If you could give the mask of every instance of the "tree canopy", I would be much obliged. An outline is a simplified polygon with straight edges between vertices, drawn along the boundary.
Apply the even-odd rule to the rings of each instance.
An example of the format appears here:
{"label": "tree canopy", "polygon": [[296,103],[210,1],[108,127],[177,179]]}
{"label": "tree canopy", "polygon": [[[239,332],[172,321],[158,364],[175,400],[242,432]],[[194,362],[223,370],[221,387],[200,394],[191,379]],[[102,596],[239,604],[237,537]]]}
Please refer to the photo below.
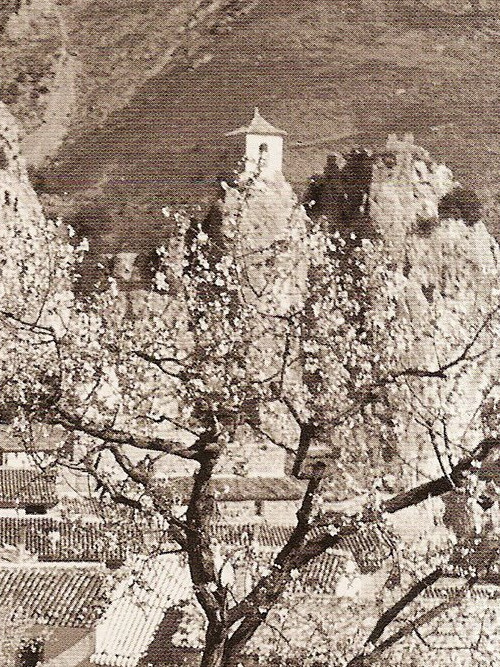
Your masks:
{"label": "tree canopy", "polygon": [[[1,232],[0,331],[1,410],[12,431],[29,443],[32,424],[58,425],[64,432],[56,458],[50,463],[80,468],[93,478],[104,502],[126,506],[150,524],[153,517],[167,528],[147,549],[156,554],[175,545],[185,553],[201,615],[191,620],[202,632],[202,667],[232,664],[246,651],[306,661],[363,667],[386,655],[402,665],[401,646],[415,655],[412,641],[466,598],[467,590],[496,575],[496,558],[471,558],[474,544],[487,544],[484,519],[495,505],[497,487],[493,471],[499,443],[497,421],[499,250],[481,222],[473,227],[453,219],[444,220],[427,236],[419,235],[417,218],[425,207],[432,209],[454,185],[448,174],[427,165],[419,151],[403,146],[395,149],[394,162],[375,162],[369,212],[378,236],[363,238],[348,229],[332,230],[322,217],[311,221],[286,182],[254,180],[229,187],[205,226],[180,213],[164,212],[171,225],[170,237],[158,251],[158,268],[150,290],[123,293],[110,278],[108,290],[77,298],[72,287],[86,243],[76,247],[64,225],[45,220],[25,177],[9,169],[0,173],[5,194]],[[310,562],[342,545],[343,540],[375,525],[397,534],[398,516],[438,498],[455,498],[460,515],[476,523],[463,529],[459,546],[452,530],[428,544],[402,537],[393,562],[399,573],[390,586],[383,583],[376,603],[339,594],[325,615],[337,629],[313,650],[301,633],[303,646],[286,649],[262,634],[275,618],[287,619],[291,585]],[[273,560],[255,571],[251,589],[239,599],[222,573],[224,565],[211,528],[218,507],[212,479],[219,474],[249,475],[252,461],[265,450],[285,452],[289,474],[302,482],[304,490],[293,531]],[[442,577],[460,575],[465,582],[456,597],[410,616],[423,593]],[[178,460],[194,479],[186,506],[168,492],[168,485],[158,471]],[[491,656],[492,642],[477,645],[477,655]],[[355,499],[349,510],[339,511],[339,502]],[[310,612],[303,628],[321,621]],[[290,629],[284,621],[281,632],[285,639]]]}

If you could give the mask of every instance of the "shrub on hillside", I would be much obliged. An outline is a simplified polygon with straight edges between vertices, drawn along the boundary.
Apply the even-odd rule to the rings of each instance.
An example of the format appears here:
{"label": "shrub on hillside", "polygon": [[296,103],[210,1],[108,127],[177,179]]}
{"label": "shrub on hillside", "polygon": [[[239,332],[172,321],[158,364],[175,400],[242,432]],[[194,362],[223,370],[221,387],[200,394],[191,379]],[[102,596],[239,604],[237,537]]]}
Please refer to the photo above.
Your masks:
{"label": "shrub on hillside", "polygon": [[[436,216],[425,217],[423,216],[417,215],[417,231],[420,235],[425,237],[429,237],[432,233],[439,225],[439,218]],[[445,217],[451,217],[450,215]]]}
{"label": "shrub on hillside", "polygon": [[0,100],[6,104],[14,104],[18,100],[20,93],[19,87],[16,83],[12,82],[12,83],[3,84],[0,88]]}
{"label": "shrub on hillside", "polygon": [[481,203],[477,195],[473,190],[460,187],[456,187],[449,193],[440,200],[438,209],[440,219],[448,218],[463,219],[466,224],[470,226],[475,225],[481,218]]}
{"label": "shrub on hillside", "polygon": [[0,169],[4,170],[8,168],[8,160],[5,151],[1,146],[0,149]]}

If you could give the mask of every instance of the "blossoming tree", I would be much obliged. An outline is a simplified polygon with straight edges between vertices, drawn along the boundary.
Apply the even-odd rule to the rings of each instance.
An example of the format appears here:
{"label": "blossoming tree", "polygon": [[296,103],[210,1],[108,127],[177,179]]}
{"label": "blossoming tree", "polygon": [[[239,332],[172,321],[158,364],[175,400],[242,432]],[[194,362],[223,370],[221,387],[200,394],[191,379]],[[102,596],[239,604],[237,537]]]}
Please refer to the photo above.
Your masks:
{"label": "blossoming tree", "polygon": [[[129,294],[119,292],[111,279],[109,289],[80,301],[75,297],[71,284],[85,246],[76,248],[57,224],[45,220],[37,206],[6,211],[1,228],[0,356],[1,408],[11,428],[28,443],[33,422],[61,426],[66,434],[57,453],[57,464],[80,468],[95,480],[104,500],[129,507],[149,524],[155,516],[168,526],[168,541],[154,545],[160,551],[175,542],[186,555],[201,620],[203,667],[233,664],[245,651],[274,650],[256,635],[286,603],[290,582],[299,579],[306,565],[366,527],[393,524],[400,513],[438,497],[459,496],[465,508],[483,502],[495,503],[496,485],[481,478],[484,463],[493,460],[500,444],[495,427],[499,281],[496,244],[489,239],[492,270],[471,272],[466,260],[471,246],[489,237],[483,227],[477,232],[456,221],[443,221],[434,238],[418,237],[419,253],[439,242],[448,248],[448,264],[438,267],[443,282],[434,295],[417,299],[411,272],[397,260],[383,238],[367,241],[349,232],[327,230],[323,220],[312,223],[285,183],[268,184],[254,180],[229,189],[203,227],[182,214],[171,215],[171,237],[158,252],[158,269],[151,289]],[[222,471],[244,474],[245,466],[265,445],[286,451],[292,475],[303,482],[304,492],[290,538],[254,580],[250,590],[238,599],[227,580],[211,528],[218,503],[211,480]],[[351,616],[328,662],[363,667],[403,645],[453,604],[406,618],[412,604],[434,583],[455,567],[466,573],[464,591],[490,575],[495,560],[468,562],[469,542],[464,543],[460,559],[451,537],[421,553],[420,545],[405,544],[400,555],[401,574],[377,619],[369,604],[338,601],[333,617]],[[157,457],[177,459],[191,468],[193,481],[186,507],[182,507],[155,472]],[[357,496],[355,510],[330,512],[325,496],[340,501]],[[327,454],[328,463],[308,464],[314,448]],[[464,271],[455,271],[453,262],[463,262]]]}

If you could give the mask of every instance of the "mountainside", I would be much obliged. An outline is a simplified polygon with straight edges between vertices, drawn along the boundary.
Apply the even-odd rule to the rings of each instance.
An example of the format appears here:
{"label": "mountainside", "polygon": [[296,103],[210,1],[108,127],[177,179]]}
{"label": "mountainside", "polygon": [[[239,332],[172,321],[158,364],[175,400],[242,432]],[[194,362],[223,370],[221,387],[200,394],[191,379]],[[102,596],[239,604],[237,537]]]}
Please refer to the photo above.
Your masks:
{"label": "mountainside", "polygon": [[[170,202],[205,204],[216,194],[216,176],[231,173],[240,151],[223,134],[248,121],[255,103],[271,122],[288,131],[284,173],[301,193],[310,175],[321,170],[329,153],[356,145],[380,146],[390,131],[410,131],[437,159],[446,161],[460,181],[475,187],[496,208],[495,193],[500,176],[500,119],[496,113],[500,67],[500,9],[498,1],[418,0],[312,0],[308,3],[284,1],[212,0],[156,3],[126,0],[61,0],[57,10],[66,30],[66,50],[76,69],[76,101],[72,109],[67,138],[38,171],[37,190],[50,193],[49,209],[67,215],[88,234],[104,237],[101,245],[108,250],[142,250],[157,242],[165,233],[161,207]],[[54,7],[46,0],[45,21]]]}

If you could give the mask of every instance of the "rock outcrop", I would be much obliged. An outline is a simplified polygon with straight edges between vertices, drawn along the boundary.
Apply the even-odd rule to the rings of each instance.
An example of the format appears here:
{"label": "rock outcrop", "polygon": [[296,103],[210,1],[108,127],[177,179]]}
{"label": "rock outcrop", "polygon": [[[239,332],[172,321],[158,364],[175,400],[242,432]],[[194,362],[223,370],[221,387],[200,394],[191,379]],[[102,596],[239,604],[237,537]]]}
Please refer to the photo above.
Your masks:
{"label": "rock outcrop", "polygon": [[17,123],[4,104],[0,103],[0,309],[20,318],[29,320],[36,313],[40,318],[43,310],[47,312],[67,299],[72,288],[71,267],[75,258],[73,247],[68,244],[67,230],[61,225],[46,219],[36,194],[30,183],[25,162],[20,152],[19,137]]}
{"label": "rock outcrop", "polygon": [[304,252],[309,223],[303,208],[298,206],[296,197],[290,185],[281,177],[271,181],[259,180],[245,184],[240,188],[228,188],[222,205],[222,220],[221,231],[224,244],[244,265],[249,291],[259,295],[260,308],[271,308],[282,314],[294,306],[299,307],[305,295],[308,264]]}
{"label": "rock outcrop", "polygon": [[433,161],[427,151],[415,144],[410,134],[401,138],[391,135],[384,150],[377,153],[358,151],[330,160],[324,175],[313,184],[311,216],[325,220],[326,226],[341,233],[355,249],[363,238],[380,239],[385,247],[380,260],[387,261],[393,296],[384,307],[395,309],[392,326],[394,330],[394,360],[399,371],[409,371],[387,398],[386,405],[373,410],[385,423],[384,442],[379,441],[377,432],[360,431],[358,445],[353,445],[351,464],[359,471],[361,461],[357,456],[367,439],[372,439],[369,465],[377,465],[378,456],[399,462],[413,481],[424,480],[426,475],[442,474],[441,466],[447,466],[476,445],[485,434],[481,413],[484,400],[494,392],[499,369],[495,349],[499,334],[498,301],[500,293],[500,249],[482,221],[472,224],[470,220],[439,217],[441,200],[460,187],[447,167]]}

